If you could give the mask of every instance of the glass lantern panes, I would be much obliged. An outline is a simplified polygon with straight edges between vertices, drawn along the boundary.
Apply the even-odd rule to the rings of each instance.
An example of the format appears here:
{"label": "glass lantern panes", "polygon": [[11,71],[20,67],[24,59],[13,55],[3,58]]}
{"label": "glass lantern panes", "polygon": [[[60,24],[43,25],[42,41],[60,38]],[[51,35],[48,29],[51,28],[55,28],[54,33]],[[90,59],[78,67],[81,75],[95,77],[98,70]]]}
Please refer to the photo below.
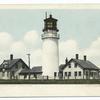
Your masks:
{"label": "glass lantern panes", "polygon": [[52,22],[48,22],[47,24],[48,28],[52,28],[53,24],[52,26]]}

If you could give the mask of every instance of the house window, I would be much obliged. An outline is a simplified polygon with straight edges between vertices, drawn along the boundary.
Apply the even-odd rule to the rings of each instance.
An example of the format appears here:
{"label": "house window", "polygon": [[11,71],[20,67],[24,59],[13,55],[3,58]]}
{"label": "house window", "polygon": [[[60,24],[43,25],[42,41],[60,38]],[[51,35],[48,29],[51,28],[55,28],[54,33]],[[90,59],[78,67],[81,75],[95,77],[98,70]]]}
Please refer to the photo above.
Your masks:
{"label": "house window", "polygon": [[93,72],[90,72],[90,74],[93,78]]}
{"label": "house window", "polygon": [[67,72],[65,72],[65,76],[67,76]]}
{"label": "house window", "polygon": [[22,66],[23,70],[25,67],[23,64]]}
{"label": "house window", "polygon": [[69,64],[69,68],[71,68],[71,64]]}
{"label": "house window", "polygon": [[77,76],[77,72],[74,72],[74,75]]}
{"label": "house window", "polygon": [[79,71],[79,76],[81,76],[81,71]]}
{"label": "house window", "polygon": [[75,63],[75,68],[77,68],[77,63]]}
{"label": "house window", "polygon": [[68,76],[71,76],[71,72],[70,73],[69,71]]}
{"label": "house window", "polygon": [[57,76],[57,72],[54,72],[54,77],[56,77]]}

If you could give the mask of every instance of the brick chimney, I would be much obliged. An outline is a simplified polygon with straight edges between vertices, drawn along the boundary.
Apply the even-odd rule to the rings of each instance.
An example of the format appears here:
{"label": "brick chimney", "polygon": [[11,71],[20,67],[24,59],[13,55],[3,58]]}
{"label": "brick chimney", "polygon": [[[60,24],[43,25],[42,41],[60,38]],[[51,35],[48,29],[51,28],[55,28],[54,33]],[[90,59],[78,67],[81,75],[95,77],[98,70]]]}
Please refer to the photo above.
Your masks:
{"label": "brick chimney", "polygon": [[66,56],[65,63],[66,65],[68,62],[68,58]]}
{"label": "brick chimney", "polygon": [[79,54],[76,54],[76,59],[79,59]]}
{"label": "brick chimney", "polygon": [[87,59],[87,56],[85,54],[84,56],[84,61],[88,60]]}
{"label": "brick chimney", "polygon": [[13,60],[13,54],[10,54],[10,60]]}

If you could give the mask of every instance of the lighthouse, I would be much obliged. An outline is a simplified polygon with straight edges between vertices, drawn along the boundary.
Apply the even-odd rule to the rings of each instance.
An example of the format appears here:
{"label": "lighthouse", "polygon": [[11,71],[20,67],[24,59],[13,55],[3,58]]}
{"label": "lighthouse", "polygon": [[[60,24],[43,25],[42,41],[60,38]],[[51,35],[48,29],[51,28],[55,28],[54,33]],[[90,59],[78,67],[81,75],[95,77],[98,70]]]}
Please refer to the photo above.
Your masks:
{"label": "lighthouse", "polygon": [[57,29],[57,19],[53,18],[51,14],[50,14],[48,18],[47,19],[47,14],[46,17],[44,20],[44,26],[43,33],[41,37],[43,42],[42,47],[42,64],[43,76],[48,76],[49,79],[57,78],[58,77],[59,61],[59,46],[58,48],[59,44],[58,42],[59,38],[59,34],[56,32],[60,31]]}

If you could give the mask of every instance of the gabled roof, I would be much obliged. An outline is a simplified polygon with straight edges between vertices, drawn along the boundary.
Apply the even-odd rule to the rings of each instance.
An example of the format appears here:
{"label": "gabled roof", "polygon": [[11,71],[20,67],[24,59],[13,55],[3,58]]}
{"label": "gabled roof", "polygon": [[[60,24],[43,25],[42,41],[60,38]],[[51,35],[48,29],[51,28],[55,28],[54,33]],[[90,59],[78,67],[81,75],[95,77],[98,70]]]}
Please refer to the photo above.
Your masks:
{"label": "gabled roof", "polygon": [[42,73],[42,66],[36,66],[32,68],[31,71],[32,72]]}
{"label": "gabled roof", "polygon": [[[3,68],[5,66],[5,68],[10,68],[13,67],[16,63],[21,60],[28,67],[25,62],[22,59],[19,58],[19,59],[13,59],[13,60],[4,60],[3,63],[0,65],[0,68]],[[6,65],[6,66],[5,65]]]}
{"label": "gabled roof", "polygon": [[37,73],[42,73],[42,66],[37,66],[35,67],[31,68],[33,69],[24,69],[19,73],[22,74],[30,74],[28,73],[32,74]]}
{"label": "gabled roof", "polygon": [[59,67],[59,71],[63,71],[70,63],[70,62],[74,61],[76,63],[83,69],[87,69],[96,70],[100,70],[100,68],[96,66],[96,65],[91,62],[87,60],[85,61],[86,60],[76,59],[72,58],[67,64],[61,64]]}
{"label": "gabled roof", "polygon": [[100,70],[100,68],[99,68],[91,62],[87,60],[85,61],[86,60],[74,59],[73,58],[68,62],[70,63],[72,61],[76,62],[78,64],[84,69],[89,69]]}
{"label": "gabled roof", "polygon": [[2,69],[5,65],[6,68],[11,68],[14,64],[20,60],[21,59],[14,59],[12,60],[4,60],[2,64],[0,66]]}

